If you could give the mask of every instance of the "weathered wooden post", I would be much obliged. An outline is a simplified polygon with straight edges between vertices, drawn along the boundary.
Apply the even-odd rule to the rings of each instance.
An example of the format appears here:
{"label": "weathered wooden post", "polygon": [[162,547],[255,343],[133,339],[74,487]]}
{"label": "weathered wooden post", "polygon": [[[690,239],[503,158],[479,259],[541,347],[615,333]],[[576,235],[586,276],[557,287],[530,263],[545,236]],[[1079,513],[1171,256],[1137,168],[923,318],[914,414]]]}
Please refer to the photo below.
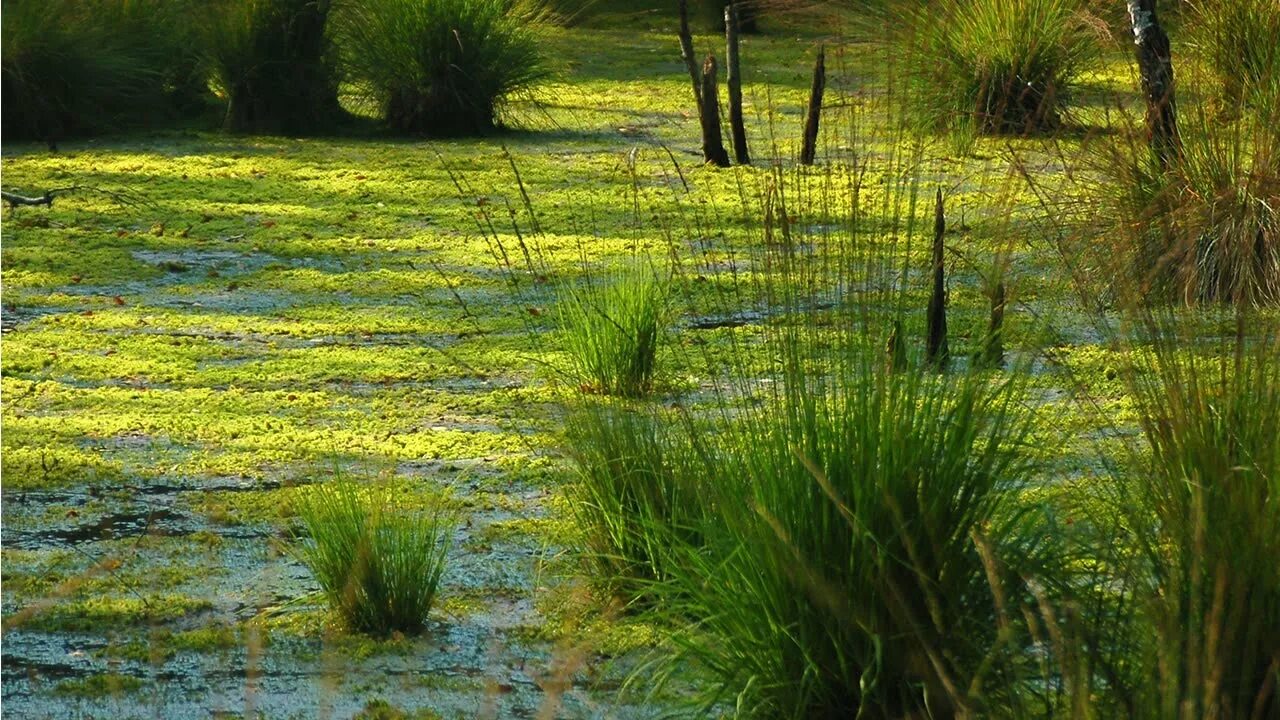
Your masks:
{"label": "weathered wooden post", "polygon": [[708,54],[702,66],[701,95],[702,99],[700,113],[703,141],[704,162],[721,167],[729,167],[730,161],[727,152],[723,145],[718,104],[717,77],[717,66],[714,55]]}
{"label": "weathered wooden post", "polygon": [[813,165],[816,155],[816,148],[823,94],[825,87],[825,48],[820,48],[815,65],[804,131],[803,142],[800,160],[801,164]]}
{"label": "weathered wooden post", "polygon": [[927,311],[927,330],[926,361],[939,370],[944,370],[950,361],[947,341],[944,248],[943,242],[945,230],[945,222],[943,196],[940,187],[936,194],[934,233],[932,253],[932,290]]}
{"label": "weathered wooden post", "polygon": [[679,39],[682,57],[691,80],[695,101],[700,113],[702,108],[701,89],[701,82],[695,59],[693,43],[688,20],[687,0],[679,0]]}
{"label": "weathered wooden post", "polygon": [[1003,320],[1006,301],[1006,289],[1003,282],[998,282],[990,293],[991,306],[989,324],[983,347],[978,356],[978,363],[981,367],[990,368],[1000,368],[1004,365],[1003,332]]}
{"label": "weathered wooden post", "polygon": [[907,359],[905,341],[902,336],[902,323],[898,320],[894,320],[891,327],[891,331],[886,343],[885,351],[886,355],[886,364],[889,371],[897,372],[907,369]]}
{"label": "weathered wooden post", "polygon": [[739,53],[738,22],[738,3],[731,3],[725,7],[725,22],[727,51],[726,66],[729,103],[729,119],[735,158],[740,165],[749,165],[750,161],[743,119],[741,76]]}
{"label": "weathered wooden post", "polygon": [[1169,37],[1160,24],[1156,10],[1156,0],[1126,0],[1134,38],[1142,88],[1147,105],[1146,120],[1150,145],[1162,167],[1166,168],[1182,153],[1177,129],[1174,78]]}

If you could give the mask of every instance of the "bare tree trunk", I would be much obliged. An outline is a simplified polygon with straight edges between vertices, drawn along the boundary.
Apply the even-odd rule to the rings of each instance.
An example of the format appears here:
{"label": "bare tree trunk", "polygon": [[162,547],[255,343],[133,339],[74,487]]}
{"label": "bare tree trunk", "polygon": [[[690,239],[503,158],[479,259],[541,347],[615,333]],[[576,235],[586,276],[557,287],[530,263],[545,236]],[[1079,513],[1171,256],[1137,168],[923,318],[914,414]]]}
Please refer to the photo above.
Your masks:
{"label": "bare tree trunk", "polygon": [[679,0],[679,20],[680,24],[679,35],[682,57],[691,80],[696,105],[700,112],[702,107],[701,82],[694,55],[694,48],[688,20],[688,0]]}
{"label": "bare tree trunk", "polygon": [[999,282],[993,289],[990,297],[991,301],[991,307],[989,325],[983,348],[978,356],[979,366],[989,368],[998,368],[1003,366],[1004,361],[1003,338],[1003,321],[1006,302],[1006,290],[1003,282]]}
{"label": "bare tree trunk", "polygon": [[813,165],[816,155],[816,149],[823,95],[825,87],[825,49],[820,49],[815,65],[804,132],[800,162],[805,165]]}
{"label": "bare tree trunk", "polygon": [[949,362],[949,352],[947,340],[945,273],[943,240],[945,231],[945,218],[942,191],[938,189],[936,195],[934,234],[932,253],[933,284],[927,311],[927,330],[926,361],[940,370],[944,370]]}
{"label": "bare tree trunk", "polygon": [[726,68],[729,102],[729,119],[735,158],[740,165],[749,165],[750,161],[743,119],[741,78],[738,31],[738,12],[736,3],[731,3],[725,7],[725,20],[727,49]]}
{"label": "bare tree trunk", "polygon": [[1177,128],[1173,70],[1169,38],[1160,24],[1156,11],[1156,0],[1126,0],[1134,37],[1142,88],[1147,105],[1146,120],[1151,147],[1162,167],[1166,167],[1182,153]]}
{"label": "bare tree trunk", "polygon": [[702,99],[700,113],[703,141],[703,151],[705,162],[721,167],[728,167],[730,163],[728,154],[723,144],[718,104],[717,77],[717,67],[714,55],[708,54],[704,62],[702,70],[701,95]]}

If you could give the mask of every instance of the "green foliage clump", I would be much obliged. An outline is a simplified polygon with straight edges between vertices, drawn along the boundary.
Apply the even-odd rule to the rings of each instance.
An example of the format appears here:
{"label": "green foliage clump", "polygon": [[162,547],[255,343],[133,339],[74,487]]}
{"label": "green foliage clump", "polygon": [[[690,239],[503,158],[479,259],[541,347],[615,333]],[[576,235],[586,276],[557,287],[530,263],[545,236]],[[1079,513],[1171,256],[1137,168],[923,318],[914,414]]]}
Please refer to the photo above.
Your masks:
{"label": "green foliage clump", "polygon": [[539,47],[539,33],[544,21],[543,13],[527,3],[504,0],[351,0],[340,13],[345,62],[354,80],[379,110],[386,123],[396,132],[442,136],[479,134],[495,128],[502,103],[548,76],[548,69]]}
{"label": "green foliage clump", "polygon": [[195,68],[196,54],[181,21],[184,3],[159,0],[12,0],[2,5],[0,65],[3,73],[3,122],[5,139],[39,139],[54,141],[67,136],[96,133],[171,118],[178,105],[201,92]]}
{"label": "green foliage clump", "polygon": [[235,132],[306,134],[328,129],[341,117],[335,56],[327,26],[332,6],[331,0],[226,0],[215,7],[208,40],[214,81],[227,103],[224,127]]}
{"label": "green foliage clump", "polygon": [[672,427],[673,420],[650,409],[591,403],[579,409],[568,421],[567,447],[577,472],[576,481],[568,489],[571,513],[582,535],[584,555],[597,579],[610,586],[608,590],[632,598],[643,596],[646,583],[667,578],[671,538],[695,545],[702,514],[711,511],[707,498],[699,493],[694,448],[685,434]]}
{"label": "green foliage clump", "polygon": [[657,355],[670,313],[668,282],[655,274],[652,268],[638,265],[602,278],[590,279],[584,287],[567,286],[562,289],[558,310],[559,323],[564,336],[574,378],[588,392],[625,397],[642,397],[652,392],[658,361]]}
{"label": "green foliage clump", "polygon": [[404,507],[386,486],[364,487],[344,477],[316,487],[299,501],[297,508],[306,533],[295,545],[297,556],[313,573],[327,602],[351,630],[384,636],[393,632],[415,633],[422,628],[436,596],[451,541],[452,515],[442,507],[430,512]]}
{"label": "green foliage clump", "polygon": [[1240,336],[1220,344],[1222,351],[1206,357],[1187,353],[1182,333],[1165,326],[1131,382],[1143,433],[1151,452],[1135,455],[1121,503],[1138,552],[1132,597],[1140,652],[1139,704],[1159,709],[1150,716],[1223,718],[1274,717],[1280,710],[1280,527],[1280,345],[1273,329],[1259,337]]}
{"label": "green foliage clump", "polygon": [[692,550],[685,562],[675,563],[674,608],[700,620],[697,630],[682,637],[683,659],[698,659],[710,672],[717,695],[760,717],[903,717],[925,712],[975,712],[1016,685],[1009,672],[1019,647],[1002,603],[1002,562],[1020,563],[1035,552],[1036,536],[1022,531],[1012,489],[1029,478],[1030,467],[1019,447],[1029,426],[1012,404],[1009,385],[991,389],[972,377],[943,379],[920,371],[882,374],[869,363],[830,388],[797,381],[779,401],[751,414],[730,434],[731,446],[702,468],[708,487],[721,488],[720,523],[711,524],[705,549]]}
{"label": "green foliage clump", "polygon": [[1190,12],[1184,26],[1191,35],[1191,42],[1213,74],[1218,86],[1218,96],[1224,110],[1233,111],[1241,105],[1257,101],[1260,95],[1275,92],[1275,83],[1280,74],[1280,8],[1274,0],[1188,0]]}
{"label": "green foliage clump", "polygon": [[1271,110],[1224,124],[1193,107],[1181,115],[1179,151],[1165,164],[1152,154],[1138,131],[1107,149],[1104,172],[1109,181],[1100,188],[1105,225],[1107,261],[1126,264],[1111,270],[1123,285],[1129,285],[1135,299],[1161,298],[1189,303],[1214,302],[1250,305],[1280,303],[1280,131],[1274,121],[1280,120],[1280,104]]}
{"label": "green foliage clump", "polygon": [[939,3],[923,3],[909,10],[912,36],[908,50],[913,56],[913,102],[925,126],[950,129],[962,135],[1011,133],[1020,134],[1059,127],[1081,72],[1097,53],[1096,41],[1082,0],[945,0]]}

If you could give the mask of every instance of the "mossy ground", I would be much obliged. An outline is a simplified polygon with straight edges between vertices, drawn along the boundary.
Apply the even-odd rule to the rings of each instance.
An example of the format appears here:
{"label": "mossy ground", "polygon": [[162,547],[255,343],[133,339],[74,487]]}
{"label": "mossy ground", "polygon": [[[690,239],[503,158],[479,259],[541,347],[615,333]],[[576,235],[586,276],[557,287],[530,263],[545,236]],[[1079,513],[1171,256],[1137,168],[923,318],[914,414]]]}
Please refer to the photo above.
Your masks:
{"label": "mossy ground", "polygon": [[[835,56],[824,165],[895,154],[895,138],[857,124],[877,121],[877,52],[868,45],[797,27],[744,40],[748,113],[758,166],[722,171],[701,167],[688,85],[673,37],[647,15],[625,30],[595,24],[550,32],[551,54],[562,60],[559,79],[510,111],[511,132],[485,139],[432,142],[378,138],[251,138],[171,132],[65,143],[57,154],[34,146],[5,146],[5,187],[34,193],[67,184],[130,191],[147,202],[131,206],[90,190],[6,215],[3,232],[3,418],[5,667],[29,674],[4,688],[10,708],[61,716],[73,697],[83,712],[152,715],[194,703],[202,712],[306,716],[322,706],[370,717],[468,716],[477,705],[532,713],[572,657],[564,710],[573,715],[603,714],[615,699],[595,660],[651,645],[660,632],[579,596],[559,554],[574,535],[563,506],[564,473],[553,453],[560,414],[559,348],[543,330],[556,285],[640,251],[681,261],[685,318],[714,311],[725,287],[748,281],[755,270],[735,267],[735,252],[759,234],[760,218],[747,210],[776,162],[794,157],[813,54],[823,42]],[[426,638],[379,643],[346,637],[307,601],[311,580],[285,551],[296,494],[338,471],[400,481],[426,495],[448,494],[464,511],[437,616]],[[953,352],[976,350],[987,313],[974,271],[1003,245],[1010,213],[1035,209],[1035,199],[1008,167],[1009,142],[999,139],[958,154],[939,141],[923,151],[924,176],[947,187],[954,224],[948,241],[965,260],[952,279]],[[664,361],[671,393],[705,386],[716,362],[755,332],[751,326],[678,331]],[[1014,246],[1014,305],[1042,310],[1069,305],[1067,282],[1039,246]],[[1063,340],[1054,357],[1073,366],[1108,410],[1124,405],[1111,351],[1085,340]],[[813,200],[823,187],[841,197],[836,174],[790,172],[807,219],[837,223],[841,210]],[[1062,408],[1045,436],[1080,435],[1094,427],[1065,391],[1049,399]],[[1009,346],[1043,346],[1047,331],[1034,311],[1009,314]],[[1094,94],[1103,95],[1129,82],[1121,64],[1098,73]],[[925,266],[924,222],[904,258]],[[925,294],[920,286],[919,307],[906,331],[920,336]],[[721,49],[719,37],[699,36],[699,49]],[[1011,143],[1035,158],[1034,140]],[[1045,389],[1064,387],[1057,375],[1046,375]],[[525,208],[514,167],[534,210]]]}

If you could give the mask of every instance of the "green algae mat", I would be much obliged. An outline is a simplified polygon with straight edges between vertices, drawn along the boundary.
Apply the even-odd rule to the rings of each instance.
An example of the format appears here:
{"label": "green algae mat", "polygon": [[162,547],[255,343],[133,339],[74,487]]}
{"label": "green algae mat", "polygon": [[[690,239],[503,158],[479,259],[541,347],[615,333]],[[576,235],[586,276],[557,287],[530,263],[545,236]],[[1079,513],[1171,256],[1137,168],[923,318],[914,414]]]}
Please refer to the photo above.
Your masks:
{"label": "green algae mat", "polygon": [[[31,144],[4,147],[4,186],[34,195],[54,187],[81,186],[52,205],[6,211],[3,223],[3,522],[4,704],[13,717],[569,717],[650,717],[663,711],[664,699],[618,695],[634,657],[657,644],[661,632],[593,601],[563,553],[573,537],[562,490],[567,474],[555,447],[563,416],[556,341],[544,333],[557,281],[643,253],[690,258],[688,296],[708,295],[734,266],[732,249],[759,227],[742,209],[771,164],[722,171],[701,167],[696,119],[674,37],[662,31],[555,30],[548,39],[561,63],[557,81],[509,110],[510,132],[478,140],[420,141],[366,137],[294,139],[170,131],[63,143],[57,154]],[[391,483],[411,502],[453,502],[461,514],[439,602],[423,637],[371,640],[344,634],[326,616],[307,571],[287,552],[300,492],[339,473]],[[790,157],[799,134],[812,58],[822,37],[790,31],[745,40],[748,116],[757,157]],[[992,152],[931,160],[925,175],[946,182],[969,218],[956,223],[960,241],[982,246],[979,176],[1007,183]],[[868,61],[851,43],[834,64],[830,123],[848,130]],[[682,319],[674,341],[710,358],[724,328],[748,328],[756,315],[731,309]],[[985,299],[961,279],[952,290],[956,353],[972,351],[985,318]],[[671,393],[700,387],[710,371],[676,359],[663,387]],[[1085,339],[1060,351],[1103,379],[1109,358]],[[1065,293],[1065,282],[1044,281],[1020,297],[1025,306],[1047,308]],[[852,149],[828,137],[825,164],[858,153],[888,156],[892,139]],[[1010,316],[1010,338],[1035,334],[1032,321]],[[723,40],[707,36],[698,47],[719,48]],[[1100,379],[1101,398],[1120,394]]]}

